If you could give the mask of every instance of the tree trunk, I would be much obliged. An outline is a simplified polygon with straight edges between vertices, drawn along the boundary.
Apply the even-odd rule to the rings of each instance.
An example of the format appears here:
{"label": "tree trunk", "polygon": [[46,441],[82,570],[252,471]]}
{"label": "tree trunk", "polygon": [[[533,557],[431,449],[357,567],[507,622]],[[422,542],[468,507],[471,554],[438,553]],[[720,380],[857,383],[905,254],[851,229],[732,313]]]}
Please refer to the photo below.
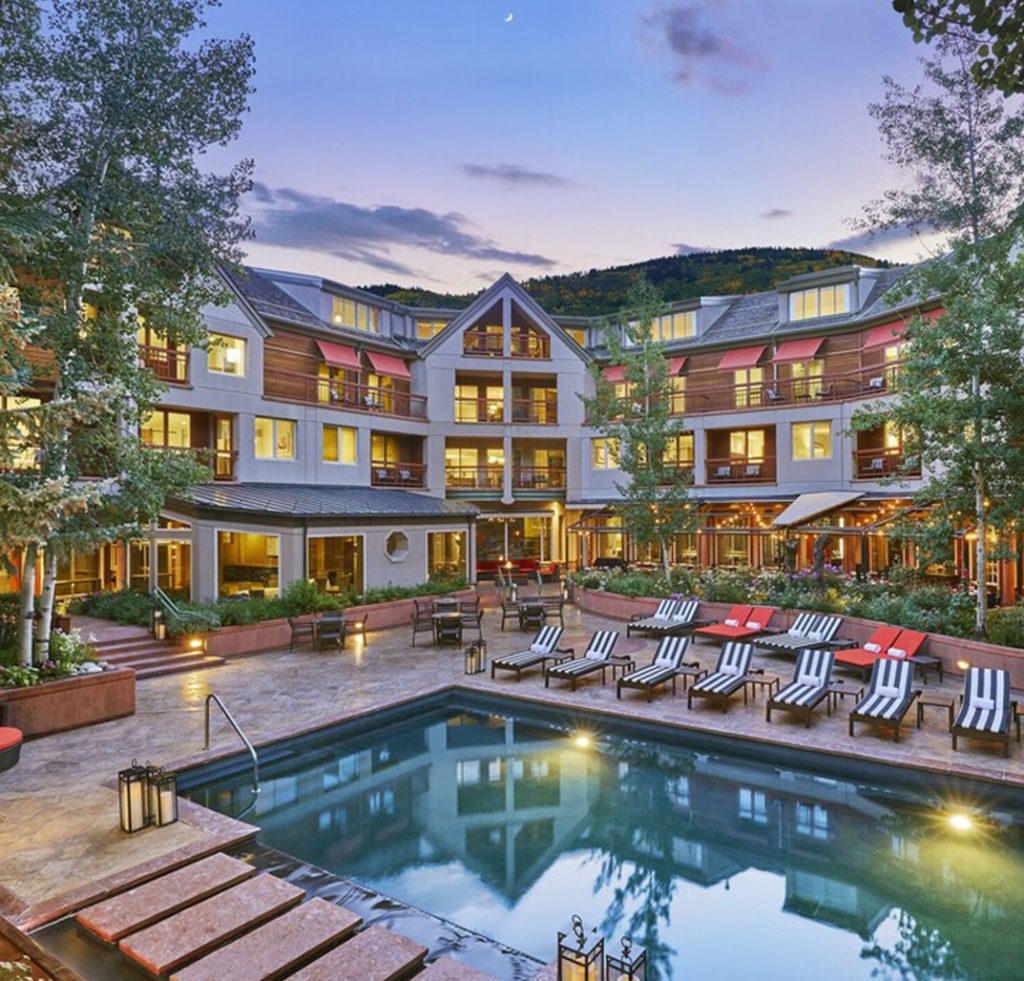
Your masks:
{"label": "tree trunk", "polygon": [[667,541],[663,537],[660,541],[662,566],[663,574],[667,582],[671,582],[671,565],[669,559],[669,550]]}
{"label": "tree trunk", "polygon": [[51,548],[44,553],[43,586],[39,601],[39,616],[35,625],[35,661],[40,664],[48,658],[55,599],[57,567],[57,557],[55,549]]}
{"label": "tree trunk", "polygon": [[986,626],[987,604],[987,559],[985,487],[984,478],[980,466],[975,464],[975,511],[976,523],[975,527],[976,539],[975,548],[976,564],[975,575],[976,597],[976,613],[975,636],[979,639],[984,639]]}
{"label": "tree trunk", "polygon": [[33,666],[33,631],[35,607],[35,584],[38,547],[34,542],[25,546],[22,553],[21,584],[21,591],[19,617],[19,640],[18,647],[20,664],[25,667]]}

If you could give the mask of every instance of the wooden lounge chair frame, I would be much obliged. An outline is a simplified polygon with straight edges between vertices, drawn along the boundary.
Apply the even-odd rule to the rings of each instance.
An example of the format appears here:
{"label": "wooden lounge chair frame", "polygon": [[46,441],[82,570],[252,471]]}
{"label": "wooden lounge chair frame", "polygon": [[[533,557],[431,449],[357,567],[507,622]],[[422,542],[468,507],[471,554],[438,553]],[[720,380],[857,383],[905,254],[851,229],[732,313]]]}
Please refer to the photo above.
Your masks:
{"label": "wooden lounge chair frame", "polygon": [[[649,704],[652,700],[655,689],[671,681],[673,696],[677,690],[677,678],[683,673],[682,668],[700,668],[700,661],[695,661],[686,663],[682,661],[690,642],[689,636],[670,635],[662,639],[650,664],[619,678],[616,687],[616,697],[621,700],[622,688],[633,688],[645,691]],[[679,643],[682,647],[675,659],[675,666],[667,662],[659,663],[659,657],[665,657],[661,649],[675,643]]]}
{"label": "wooden lounge chair frame", "polygon": [[[557,630],[557,635],[547,653],[541,653],[528,650],[500,656],[493,658],[491,662],[491,679],[495,678],[495,670],[514,672],[518,683],[523,671],[540,665],[545,671],[548,660],[559,662],[573,656],[574,648],[570,647],[562,648],[556,647],[565,631],[560,628],[554,628],[542,627],[535,636],[533,643],[539,643],[538,638],[548,629]],[[510,659],[519,659],[514,661]]]}
{"label": "wooden lounge chair frame", "polygon": [[[964,680],[965,691],[959,695],[959,707],[956,718],[950,729],[952,740],[952,747],[955,752],[958,748],[958,738],[962,736],[983,741],[996,742],[1002,745],[1005,758],[1010,758],[1010,730],[1016,716],[1017,702],[1010,699],[1010,673],[1000,669],[984,669],[971,667]],[[1001,704],[997,708],[1004,713],[1003,723],[997,731],[964,725],[962,721],[968,709],[965,696],[973,679],[978,676],[975,672],[991,672],[1002,676],[1005,684],[1005,696]],[[1019,723],[1016,736],[1020,740]]]}
{"label": "wooden lounge chair frame", "polygon": [[[829,687],[834,664],[834,652],[826,649],[809,648],[801,651],[798,657],[793,680],[774,694],[769,696],[766,707],[766,721],[770,723],[773,709],[798,716],[804,721],[805,727],[809,728],[815,708],[824,700],[826,704],[827,714],[831,714],[829,699]],[[803,686],[799,681],[801,674],[808,671],[817,671],[820,675],[820,683],[809,698],[799,703],[782,700],[788,690]]]}
{"label": "wooden lounge chair frame", "polygon": [[[922,694],[921,690],[909,688],[912,683],[914,667],[910,660],[883,659],[875,663],[869,688],[867,693],[850,712],[848,723],[850,736],[854,736],[854,722],[861,722],[883,727],[891,727],[894,731],[894,741],[900,742],[900,728],[907,713],[916,700]],[[883,717],[875,714],[858,712],[858,707],[875,694],[876,677],[881,677],[880,671],[889,670],[879,665],[898,665],[906,664],[908,669],[908,691],[906,698],[898,704],[898,711],[889,717]]]}
{"label": "wooden lounge chair frame", "polygon": [[[747,695],[747,679],[750,673],[750,664],[753,654],[753,645],[744,641],[728,641],[722,646],[715,670],[689,687],[687,694],[687,708],[692,709],[693,698],[697,697],[706,700],[720,702],[723,714],[727,712],[730,697],[742,689],[745,704]],[[734,675],[730,672],[728,676],[732,680],[721,689],[711,690],[700,688],[700,685],[705,684],[718,675],[724,674],[722,668],[726,661],[733,658],[738,659],[745,669]]]}
{"label": "wooden lounge chair frame", "polygon": [[606,680],[606,669],[614,664],[611,660],[619,635],[616,631],[598,630],[592,637],[582,657],[560,662],[552,667],[545,667],[545,687],[549,687],[549,682],[552,677],[570,682],[572,691],[576,692],[579,679],[597,671],[601,671],[602,685]]}

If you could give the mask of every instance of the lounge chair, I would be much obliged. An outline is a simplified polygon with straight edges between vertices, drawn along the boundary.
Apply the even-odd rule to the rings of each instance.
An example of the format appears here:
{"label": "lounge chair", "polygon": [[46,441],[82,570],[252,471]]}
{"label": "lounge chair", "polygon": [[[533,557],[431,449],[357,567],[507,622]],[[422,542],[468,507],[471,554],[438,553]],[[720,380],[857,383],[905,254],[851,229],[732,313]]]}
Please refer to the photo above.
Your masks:
{"label": "lounge chair", "polygon": [[900,627],[886,626],[879,626],[872,634],[862,647],[845,649],[837,652],[836,657],[836,666],[842,668],[849,668],[860,672],[863,681],[867,682],[872,667],[896,641],[901,631]]}
{"label": "lounge chair", "polygon": [[897,638],[885,651],[884,656],[893,659],[907,659],[923,670],[933,663],[939,668],[940,677],[942,673],[941,659],[921,656],[919,652],[927,639],[927,635],[923,632],[907,629],[902,629]]}
{"label": "lounge chair", "polygon": [[1010,727],[1015,707],[1010,697],[1010,676],[1007,670],[970,667],[966,674],[959,712],[951,728],[953,749],[957,750],[958,738],[964,736],[1002,743],[1006,758],[1010,756]]}
{"label": "lounge chair", "polygon": [[[616,692],[617,698],[621,698],[622,688],[636,688],[646,691],[648,702],[652,701],[654,689],[671,681],[673,693],[676,693],[676,680],[683,665],[683,659],[690,642],[690,636],[670,635],[662,638],[657,647],[654,658],[650,664],[625,675],[618,680]],[[688,667],[699,667],[699,662],[692,662]]]}
{"label": "lounge chair", "polygon": [[733,628],[740,627],[750,616],[754,607],[747,605],[734,605],[722,622],[701,627],[694,632],[700,635],[712,637],[721,636],[720,628],[725,627]]}
{"label": "lounge chair", "polygon": [[576,690],[580,678],[597,671],[602,672],[602,684],[605,680],[605,672],[619,637],[618,631],[595,631],[583,656],[562,662],[545,669],[545,687],[549,687],[550,678],[572,682],[572,691]]}
{"label": "lounge chair", "polygon": [[666,629],[671,622],[671,618],[680,605],[678,601],[670,599],[664,599],[659,602],[655,611],[652,615],[634,614],[627,625],[627,637],[635,630],[642,631]]}
{"label": "lounge chair", "polygon": [[[700,628],[695,632],[702,636],[726,641],[745,640],[755,637],[766,630],[771,619],[775,612],[774,608],[764,607],[745,608],[741,607],[734,607],[729,617],[723,623]],[[733,615],[737,609],[742,610],[750,609],[744,617],[737,618]]]}
{"label": "lounge chair", "polygon": [[759,638],[756,642],[757,647],[780,653],[797,653],[808,648],[825,646],[833,641],[842,623],[842,617],[801,613],[786,633]]}
{"label": "lounge chair", "polygon": [[[675,601],[666,600],[661,603],[653,616],[645,618],[638,616],[631,620],[627,627],[627,637],[634,631],[642,631],[663,634],[687,631],[710,624],[711,620],[697,618],[701,607],[698,599]],[[674,602],[674,606],[669,608],[666,616],[661,615],[665,605]]]}
{"label": "lounge chair", "polygon": [[875,663],[872,672],[868,692],[851,711],[849,718],[849,733],[854,736],[854,723],[858,721],[894,727],[894,740],[899,742],[901,722],[920,692],[912,689],[914,665],[908,661],[882,658]]}
{"label": "lounge chair", "polygon": [[692,709],[693,697],[720,701],[723,713],[727,711],[729,698],[745,686],[753,654],[753,644],[731,641],[724,644],[720,652],[715,671],[691,685],[687,694],[687,706]]}
{"label": "lounge chair", "polygon": [[770,722],[773,709],[785,711],[803,717],[806,727],[810,727],[813,711],[823,700],[827,700],[835,656],[834,652],[826,649],[805,649],[799,653],[793,680],[767,699],[766,721]]}
{"label": "lounge chair", "polygon": [[536,634],[528,650],[494,658],[491,662],[491,677],[494,678],[496,669],[515,672],[517,682],[523,670],[537,666],[544,666],[548,660],[559,660],[572,656],[573,648],[560,649],[558,645],[564,633],[564,628],[553,626],[544,626]]}
{"label": "lounge chair", "polygon": [[24,734],[19,729],[11,727],[0,727],[0,773],[18,764]]}

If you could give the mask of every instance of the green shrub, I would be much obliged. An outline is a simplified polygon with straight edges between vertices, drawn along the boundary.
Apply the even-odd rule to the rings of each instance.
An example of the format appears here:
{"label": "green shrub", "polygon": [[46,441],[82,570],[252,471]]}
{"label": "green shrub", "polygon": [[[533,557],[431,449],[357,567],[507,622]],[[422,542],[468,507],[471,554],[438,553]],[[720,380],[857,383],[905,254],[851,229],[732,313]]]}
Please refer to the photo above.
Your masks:
{"label": "green shrub", "polygon": [[1016,648],[1024,648],[1024,607],[1020,606],[998,608],[989,612],[986,621],[986,638],[993,643]]}
{"label": "green shrub", "polygon": [[16,592],[0,593],[0,662],[4,662],[9,658],[16,658],[18,641],[18,630],[20,607],[20,594]]}
{"label": "green shrub", "polygon": [[102,619],[111,620],[124,625],[149,626],[153,602],[147,593],[132,589],[126,589],[114,592],[98,592],[72,600],[68,605],[69,612],[73,614],[92,616]]}
{"label": "green shrub", "polygon": [[25,667],[15,664],[11,664],[0,667],[0,689],[5,688],[27,687],[37,684],[39,680],[39,669],[32,667]]}

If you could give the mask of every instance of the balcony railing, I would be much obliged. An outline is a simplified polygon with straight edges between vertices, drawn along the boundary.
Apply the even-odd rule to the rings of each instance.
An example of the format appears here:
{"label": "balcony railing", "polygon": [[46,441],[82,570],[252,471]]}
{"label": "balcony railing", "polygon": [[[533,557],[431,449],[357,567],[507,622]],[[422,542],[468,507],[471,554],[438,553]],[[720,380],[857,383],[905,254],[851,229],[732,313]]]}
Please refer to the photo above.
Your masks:
{"label": "balcony railing", "polygon": [[426,418],[426,398],[384,387],[367,385],[322,377],[275,370],[264,375],[264,396],[271,398],[332,407],[350,411],[369,412],[422,419]]}
{"label": "balcony railing", "polygon": [[732,458],[710,458],[706,460],[706,483],[711,484],[741,484],[774,482],[776,478],[775,460],[767,458]]}
{"label": "balcony railing", "polygon": [[554,425],[558,423],[557,397],[553,392],[542,400],[534,399],[512,399],[512,422],[521,424]]}
{"label": "balcony railing", "polygon": [[502,423],[504,419],[504,399],[474,398],[456,398],[455,400],[455,421],[459,423]]}
{"label": "balcony railing", "polygon": [[540,490],[553,489],[564,490],[566,485],[566,473],[564,467],[530,466],[519,466],[513,468],[512,480],[513,490]]}
{"label": "balcony railing", "polygon": [[426,464],[415,462],[394,462],[372,461],[371,466],[371,485],[381,487],[393,486],[408,487],[425,487]]}
{"label": "balcony railing", "polygon": [[680,477],[688,480],[693,478],[694,467],[692,462],[682,462],[673,464],[665,464],[665,470],[674,470]]}
{"label": "balcony railing", "polygon": [[492,490],[502,490],[504,478],[504,467],[500,465],[484,465],[471,466],[447,466],[445,471],[446,487],[453,489]]}
{"label": "balcony railing", "polygon": [[906,460],[902,447],[881,447],[870,449],[858,449],[854,451],[854,474],[856,479],[880,479],[899,473],[908,476],[921,476],[920,460],[913,459],[910,466],[904,467]]}
{"label": "balcony railing", "polygon": [[157,449],[168,452],[191,455],[197,462],[210,468],[212,479],[216,481],[232,481],[236,479],[236,465],[238,454],[237,450],[222,450],[199,447],[184,448],[145,444],[151,449]]}
{"label": "balcony railing", "polygon": [[141,361],[162,381],[174,384],[187,384],[189,379],[189,350],[178,350],[148,345],[139,345]]}
{"label": "balcony railing", "polygon": [[504,333],[492,333],[481,330],[470,329],[463,333],[463,354],[469,356],[492,357],[502,357],[504,353]]}
{"label": "balcony railing", "polygon": [[530,331],[517,331],[513,329],[510,340],[510,357],[528,359],[550,359],[550,340],[546,335]]}

